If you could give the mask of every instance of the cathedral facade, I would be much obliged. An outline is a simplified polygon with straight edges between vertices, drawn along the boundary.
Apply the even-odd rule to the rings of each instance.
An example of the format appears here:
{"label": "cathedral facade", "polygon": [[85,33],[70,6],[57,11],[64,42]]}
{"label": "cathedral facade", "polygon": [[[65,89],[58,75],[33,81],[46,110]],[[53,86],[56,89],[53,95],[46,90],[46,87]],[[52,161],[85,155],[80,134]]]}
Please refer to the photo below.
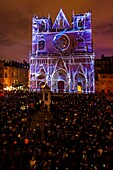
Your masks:
{"label": "cathedral facade", "polygon": [[50,16],[46,17],[39,18],[38,16],[33,16],[32,21],[32,49],[31,53],[29,57],[30,69],[30,90],[39,91],[47,84],[50,88],[52,92],[65,92],[86,93],[95,93],[95,79],[94,62],[95,56],[93,48],[92,34],[91,19],[91,12],[87,12],[83,14],[72,14],[72,23],[70,24],[67,19],[62,9],[61,8],[53,24]]}

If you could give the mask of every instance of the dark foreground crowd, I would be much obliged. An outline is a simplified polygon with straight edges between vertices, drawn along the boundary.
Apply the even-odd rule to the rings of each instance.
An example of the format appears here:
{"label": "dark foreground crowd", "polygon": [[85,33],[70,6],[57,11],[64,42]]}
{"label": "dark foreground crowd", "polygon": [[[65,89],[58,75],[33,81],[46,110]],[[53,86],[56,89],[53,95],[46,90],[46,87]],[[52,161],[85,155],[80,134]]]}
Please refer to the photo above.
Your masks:
{"label": "dark foreground crowd", "polygon": [[35,105],[41,99],[35,95],[31,93],[20,93],[11,94],[0,98],[0,170],[11,170],[12,165],[13,163],[13,169],[18,170],[83,170],[113,170],[113,106],[113,101],[111,101],[101,94],[74,95],[54,96],[52,94],[52,100],[51,107],[52,117],[51,121],[45,120],[43,131],[40,127],[40,124],[37,124],[35,128],[31,128],[32,115],[35,109],[39,110],[41,105]]}

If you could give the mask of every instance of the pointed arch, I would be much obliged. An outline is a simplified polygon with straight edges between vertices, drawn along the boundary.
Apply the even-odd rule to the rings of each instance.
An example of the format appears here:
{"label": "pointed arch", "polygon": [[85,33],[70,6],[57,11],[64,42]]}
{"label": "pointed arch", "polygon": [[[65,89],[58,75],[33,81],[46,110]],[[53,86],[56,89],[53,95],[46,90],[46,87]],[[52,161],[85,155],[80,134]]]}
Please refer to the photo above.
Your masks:
{"label": "pointed arch", "polygon": [[52,90],[55,91],[60,91],[58,90],[64,91],[68,89],[69,89],[69,83],[70,79],[69,74],[66,72],[67,71],[61,68],[57,70],[57,72],[56,70],[52,76]]}
{"label": "pointed arch", "polygon": [[77,66],[79,67],[77,68],[74,76],[74,78],[76,74],[80,73],[84,75],[85,75],[84,70],[84,68],[81,63]]}
{"label": "pointed arch", "polygon": [[73,81],[74,83],[74,90],[77,92],[81,92],[81,93],[85,91],[86,87],[86,82],[85,75],[84,74],[79,72],[79,73],[76,74]]}

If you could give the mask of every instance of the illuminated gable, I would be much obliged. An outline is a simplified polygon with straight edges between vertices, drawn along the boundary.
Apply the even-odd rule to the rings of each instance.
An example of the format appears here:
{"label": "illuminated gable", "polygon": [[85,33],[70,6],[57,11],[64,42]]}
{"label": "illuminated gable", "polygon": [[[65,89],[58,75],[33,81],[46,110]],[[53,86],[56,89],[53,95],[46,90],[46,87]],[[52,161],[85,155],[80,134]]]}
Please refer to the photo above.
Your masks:
{"label": "illuminated gable", "polygon": [[52,27],[54,29],[63,29],[70,28],[70,25],[63,11],[62,12],[62,8],[61,8],[58,14],[54,23]]}

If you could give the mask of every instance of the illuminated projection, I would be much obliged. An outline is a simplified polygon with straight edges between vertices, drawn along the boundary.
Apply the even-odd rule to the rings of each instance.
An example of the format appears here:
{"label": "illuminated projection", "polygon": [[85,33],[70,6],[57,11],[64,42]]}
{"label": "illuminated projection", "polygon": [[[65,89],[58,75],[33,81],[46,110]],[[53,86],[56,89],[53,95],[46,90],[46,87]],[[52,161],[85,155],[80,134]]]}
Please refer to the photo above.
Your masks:
{"label": "illuminated projection", "polygon": [[53,92],[64,92],[87,93],[95,93],[95,81],[94,62],[95,54],[94,54],[92,38],[91,17],[91,12],[89,11],[83,14],[72,14],[72,23],[69,23],[62,9],[61,8],[53,24],[49,14],[48,17],[43,17],[39,18],[38,16],[33,16],[32,21],[32,49],[31,53],[29,57],[30,69],[30,90],[35,91],[40,91],[45,84],[49,86]]}

